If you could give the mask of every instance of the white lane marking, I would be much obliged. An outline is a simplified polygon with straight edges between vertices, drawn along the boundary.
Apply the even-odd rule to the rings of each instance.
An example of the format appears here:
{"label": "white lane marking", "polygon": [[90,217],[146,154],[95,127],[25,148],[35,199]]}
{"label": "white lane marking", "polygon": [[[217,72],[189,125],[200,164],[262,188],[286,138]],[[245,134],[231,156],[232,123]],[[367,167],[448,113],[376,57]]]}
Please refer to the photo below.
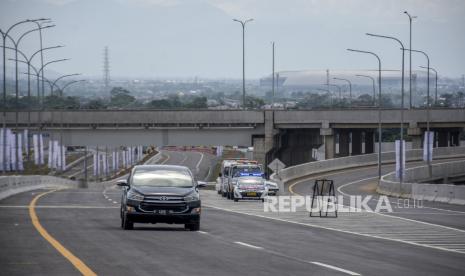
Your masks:
{"label": "white lane marking", "polygon": [[201,156],[201,157],[196,165],[196,170],[199,171],[199,167],[204,157],[204,154],[199,152],[198,152]]}
{"label": "white lane marking", "polygon": [[185,156],[183,160],[178,164],[181,165],[188,159],[188,155],[184,153],[180,153]]}
{"label": "white lane marking", "polygon": [[[227,209],[206,204],[203,204],[204,207],[240,214],[267,219],[273,220],[300,225],[333,231],[350,234],[367,237],[378,239],[386,240],[403,243],[411,245],[440,250],[444,251],[457,253],[464,254],[465,252],[463,252],[456,250],[439,247],[422,244],[414,242],[392,238],[385,237],[368,234],[344,230],[307,223],[303,223],[284,219],[269,217],[257,214],[243,212],[231,210]],[[452,230],[457,230],[456,228]]]}
{"label": "white lane marking", "polygon": [[338,187],[337,190],[342,195],[350,197],[351,195],[344,192],[343,193],[341,189],[345,187],[353,184],[370,180],[378,178],[377,176],[375,177],[371,177],[358,180],[344,184]]}
{"label": "white lane marking", "polygon": [[170,161],[171,156],[167,151],[163,151],[163,155],[167,158],[162,162],[159,164],[165,164],[169,159]]}
{"label": "white lane marking", "polygon": [[[337,188],[337,191],[341,194],[345,196],[351,196],[351,195],[344,192],[341,189],[347,186],[352,185],[357,183],[366,181],[378,178],[377,176],[375,177],[366,178],[350,182],[342,185]],[[434,207],[422,206],[422,208],[427,208],[429,209],[443,211],[457,213],[465,214],[465,212],[461,211],[445,209]],[[393,204],[396,204],[396,202],[394,201],[389,201]],[[373,201],[378,200],[373,198],[373,199],[370,200]],[[302,182],[297,182],[300,183]]]}
{"label": "white lane marking", "polygon": [[113,201],[114,204],[117,204],[119,202]]}
{"label": "white lane marking", "polygon": [[112,201],[112,199],[110,198],[106,199],[109,201]]}
{"label": "white lane marking", "polygon": [[198,233],[207,235],[208,234],[210,233],[203,231],[198,230],[200,231],[197,231]]}
{"label": "white lane marking", "polygon": [[313,264],[324,267],[335,270],[340,272],[345,273],[349,275],[361,275],[361,274],[348,270],[344,269],[334,266],[326,264],[319,262],[310,262]]}
{"label": "white lane marking", "polygon": [[262,250],[264,248],[260,247],[246,243],[238,241],[236,241],[233,243],[244,246],[251,248]]}
{"label": "white lane marking", "polygon": [[[465,233],[465,230],[463,230],[456,228],[446,226],[438,224],[431,223],[418,220],[411,219],[398,216],[389,215],[385,213],[378,213],[371,211],[367,211],[381,216],[385,216],[393,218],[395,218],[407,221],[419,223],[427,225],[435,226],[443,228],[457,231]],[[351,196],[339,190],[344,186],[350,185],[359,182],[365,181],[371,179],[373,179],[373,177],[370,178],[367,178],[347,183],[338,187],[337,191],[343,194],[344,195],[349,196]],[[423,208],[428,208],[430,207],[423,206]],[[378,178],[376,177],[374,177],[374,178]]]}

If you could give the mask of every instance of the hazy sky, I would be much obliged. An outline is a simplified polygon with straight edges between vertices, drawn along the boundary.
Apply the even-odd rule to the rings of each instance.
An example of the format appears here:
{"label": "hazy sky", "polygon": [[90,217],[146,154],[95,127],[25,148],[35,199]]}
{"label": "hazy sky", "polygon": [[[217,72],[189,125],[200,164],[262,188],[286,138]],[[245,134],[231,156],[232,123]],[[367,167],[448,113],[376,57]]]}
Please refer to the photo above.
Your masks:
{"label": "hazy sky", "polygon": [[[259,78],[271,73],[271,40],[276,42],[276,70],[365,69],[376,68],[377,64],[372,57],[347,52],[345,48],[354,48],[379,52],[385,69],[400,69],[401,55],[399,47],[395,42],[367,37],[366,32],[397,36],[408,46],[409,23],[404,10],[418,16],[413,25],[413,48],[424,50],[430,55],[431,65],[443,75],[457,77],[465,73],[465,0],[459,0],[132,0],[0,0],[0,26],[2,30],[16,21],[29,18],[50,17],[57,26],[45,31],[45,47],[63,43],[67,47],[47,53],[47,59],[68,58],[73,60],[51,67],[55,72],[68,73],[82,72],[85,76],[102,76],[103,47],[107,45],[110,50],[111,76],[115,77],[194,78],[242,78],[242,40],[240,23],[232,22],[233,18],[255,18],[246,28],[246,78]],[[37,35],[32,35],[21,43],[20,48],[29,53],[38,49]],[[413,63],[415,69],[427,63],[423,56],[415,55]],[[16,28],[12,33],[15,37],[33,25]]]}

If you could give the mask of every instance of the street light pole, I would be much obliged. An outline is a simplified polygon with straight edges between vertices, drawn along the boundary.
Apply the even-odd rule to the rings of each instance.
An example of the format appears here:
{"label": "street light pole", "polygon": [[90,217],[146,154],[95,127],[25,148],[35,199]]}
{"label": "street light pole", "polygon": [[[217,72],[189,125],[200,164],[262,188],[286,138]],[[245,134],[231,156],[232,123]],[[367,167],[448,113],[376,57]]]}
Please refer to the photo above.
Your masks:
{"label": "street light pole", "polygon": [[341,101],[342,97],[342,89],[340,85],[332,84],[327,84],[330,86],[337,87],[339,92],[339,98]]}
{"label": "street light pole", "polygon": [[[60,160],[61,160],[60,165],[62,173],[65,169],[64,162],[65,164],[65,157],[63,151],[63,132],[64,128],[63,117],[63,107],[61,108],[60,121],[60,125],[61,123],[60,130]],[[57,84],[57,88],[58,87],[60,92],[60,96],[64,96],[64,90],[71,85],[79,82],[86,81],[84,80],[73,80],[75,81],[70,81],[60,88]],[[81,75],[79,74],[72,74],[75,75]],[[58,79],[53,83],[55,84]],[[85,158],[87,157],[85,154]]]}
{"label": "street light pole", "polygon": [[3,162],[3,167],[2,169],[3,173],[6,173],[7,162],[6,157],[6,101],[6,38],[7,38],[10,31],[17,26],[26,23],[34,23],[40,21],[47,20],[49,19],[39,18],[41,19],[31,20],[29,19],[20,21],[12,25],[4,31],[0,30],[1,36],[2,34],[3,50],[3,98],[4,108],[5,106],[3,113],[3,158],[2,156]]}
{"label": "street light pole", "polygon": [[349,106],[351,109],[352,105],[352,85],[351,81],[347,79],[334,77],[333,79],[338,80],[346,81],[349,85]]}
{"label": "street light pole", "polygon": [[241,24],[242,28],[242,37],[243,63],[243,94],[242,98],[243,102],[243,109],[247,108],[246,107],[245,80],[245,25],[249,22],[253,21],[254,19],[251,18],[244,21],[236,19],[234,19],[232,20],[238,22]]}
{"label": "street light pole", "polygon": [[400,143],[399,147],[400,153],[399,159],[400,163],[399,190],[399,197],[400,195],[402,190],[402,186],[404,170],[403,161],[404,163],[404,159],[403,152],[404,154],[403,135],[404,113],[404,72],[405,52],[405,48],[402,42],[398,39],[394,37],[380,35],[368,33],[366,35],[374,37],[389,39],[397,41],[401,46],[402,53],[402,57],[401,88],[401,113],[400,136]]}
{"label": "street light pole", "polygon": [[426,58],[427,62],[427,104],[426,108],[427,118],[427,133],[426,137],[427,149],[427,163],[429,171],[429,175],[431,178],[432,172],[431,160],[430,143],[430,92],[430,61],[429,57],[424,51],[409,49],[409,51],[423,54]]}
{"label": "street light pole", "polygon": [[[412,54],[411,52],[413,51],[409,51],[409,104],[410,110],[412,107]],[[417,18],[417,16],[413,16],[411,15],[406,11],[403,12],[409,17],[409,25],[410,29],[409,34],[409,48],[412,49],[412,22],[414,18]]]}
{"label": "street light pole", "polygon": [[275,94],[275,43],[273,40],[272,45],[272,106],[271,104],[272,109],[274,108]]}
{"label": "street light pole", "polygon": [[376,91],[375,84],[375,79],[373,77],[366,75],[362,75],[359,74],[355,75],[355,76],[368,78],[372,80],[373,88],[373,106],[375,106],[375,101],[376,103],[375,98]]}
{"label": "street light pole", "polygon": [[[434,100],[435,105],[437,105],[438,89],[437,91],[438,85],[438,74],[437,70],[433,69],[435,68],[429,67],[429,70],[433,70],[431,71],[435,72],[435,102]],[[424,66],[420,66],[421,68],[428,69],[428,68]]]}
{"label": "street light pole", "polygon": [[378,62],[378,179],[381,179],[382,160],[381,157],[382,132],[381,115],[381,75],[382,69],[381,64],[381,60],[378,55],[372,52],[359,50],[351,49],[346,49],[349,51],[367,54],[369,54],[377,58]]}
{"label": "street light pole", "polygon": [[[13,39],[8,35],[8,36],[15,46],[14,48],[12,47],[4,47],[6,48],[15,51],[16,55],[15,59],[8,59],[16,62],[16,71],[18,67],[18,62],[21,62],[27,64],[28,68],[28,98],[30,103],[31,94],[30,79],[30,68],[32,65],[31,63],[36,54],[45,50],[46,50],[63,47],[64,46],[56,46],[43,48],[35,52],[28,58],[25,53],[24,53],[18,49],[18,45],[21,38],[28,33],[38,30],[39,29],[33,29],[35,30],[31,30],[28,32],[24,33],[22,37],[15,43]],[[29,137],[24,137],[29,140],[28,141],[27,157],[29,161],[30,145]],[[28,109],[28,129],[30,126],[30,112]],[[25,61],[19,60],[17,57],[18,52],[22,57],[23,57]],[[55,25],[51,25],[51,26],[42,27],[42,29],[53,27]],[[17,112],[16,110],[16,114],[17,116]],[[17,123],[17,119],[16,117],[16,121]],[[17,70],[16,73],[17,75]]]}

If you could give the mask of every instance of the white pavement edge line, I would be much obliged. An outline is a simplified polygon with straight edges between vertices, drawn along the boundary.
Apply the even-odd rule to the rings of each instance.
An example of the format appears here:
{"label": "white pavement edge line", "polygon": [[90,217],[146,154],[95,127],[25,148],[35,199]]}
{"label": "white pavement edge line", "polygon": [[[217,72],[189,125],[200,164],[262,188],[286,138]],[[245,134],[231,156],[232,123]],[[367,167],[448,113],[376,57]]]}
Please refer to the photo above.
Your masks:
{"label": "white pavement edge line", "polygon": [[238,241],[236,241],[233,243],[240,245],[245,246],[250,248],[262,250],[263,248],[264,247],[260,247],[256,246],[246,243]]}
{"label": "white pavement edge line", "polygon": [[308,223],[303,223],[282,219],[264,216],[263,215],[253,214],[242,212],[225,209],[220,207],[212,206],[207,204],[203,204],[204,207],[220,210],[228,212],[234,213],[251,216],[278,221],[284,222],[310,227],[328,230],[344,233],[367,237],[403,243],[416,246],[439,250],[461,254],[465,254],[465,252],[458,251],[456,250],[438,247],[421,244],[413,242],[391,238],[384,237],[366,234],[349,231],[322,226]]}
{"label": "white pavement edge line", "polygon": [[169,159],[170,161],[171,155],[167,152],[169,151],[163,151],[163,155],[167,158],[162,162],[160,163],[161,165],[165,164]]}
{"label": "white pavement edge line", "polygon": [[319,262],[310,262],[313,264],[327,268],[334,270],[351,275],[361,275],[361,274],[348,270],[344,269],[334,266],[326,264]]}
{"label": "white pavement edge line", "polygon": [[[340,189],[347,187],[346,186],[352,185],[357,183],[366,181],[378,178],[377,175],[376,177],[372,177],[358,180],[347,183],[342,185],[337,188],[337,191],[341,194],[345,196],[351,196],[351,195],[344,192]],[[423,206],[422,208],[432,209],[433,210],[438,210],[448,212],[456,213],[465,214],[465,212],[461,211],[445,209],[435,207]],[[393,204],[395,204],[395,202],[393,202],[389,201]],[[374,200],[376,199],[372,199],[370,200]]]}
{"label": "white pavement edge line", "polygon": [[201,156],[201,157],[196,165],[196,170],[199,171],[199,167],[204,157],[204,154],[199,152],[198,152]]}
{"label": "white pavement edge line", "polygon": [[[445,229],[452,230],[460,232],[465,233],[465,230],[460,229],[442,225],[411,219],[398,216],[389,215],[384,213],[370,212],[369,212],[377,215],[404,220],[406,221],[419,223],[427,225],[432,226],[440,227]],[[347,183],[338,187],[337,191],[344,195],[349,196],[351,196],[345,193],[340,190],[342,187],[365,181],[377,177],[373,177],[371,178],[367,178]],[[433,209],[448,211],[444,209],[443,209],[435,208]],[[431,208],[426,206],[422,208]]]}
{"label": "white pavement edge line", "polygon": [[181,165],[188,159],[188,155],[184,153],[180,153],[184,156],[184,159],[178,164]]}

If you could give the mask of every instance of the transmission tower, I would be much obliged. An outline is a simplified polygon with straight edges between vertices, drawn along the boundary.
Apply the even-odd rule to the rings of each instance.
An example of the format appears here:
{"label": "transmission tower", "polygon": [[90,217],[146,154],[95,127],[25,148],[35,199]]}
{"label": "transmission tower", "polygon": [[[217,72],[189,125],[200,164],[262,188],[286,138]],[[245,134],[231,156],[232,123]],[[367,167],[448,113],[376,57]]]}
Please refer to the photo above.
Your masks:
{"label": "transmission tower", "polygon": [[109,55],[108,46],[105,46],[104,51],[103,71],[104,77],[104,84],[105,92],[109,92],[110,74]]}

